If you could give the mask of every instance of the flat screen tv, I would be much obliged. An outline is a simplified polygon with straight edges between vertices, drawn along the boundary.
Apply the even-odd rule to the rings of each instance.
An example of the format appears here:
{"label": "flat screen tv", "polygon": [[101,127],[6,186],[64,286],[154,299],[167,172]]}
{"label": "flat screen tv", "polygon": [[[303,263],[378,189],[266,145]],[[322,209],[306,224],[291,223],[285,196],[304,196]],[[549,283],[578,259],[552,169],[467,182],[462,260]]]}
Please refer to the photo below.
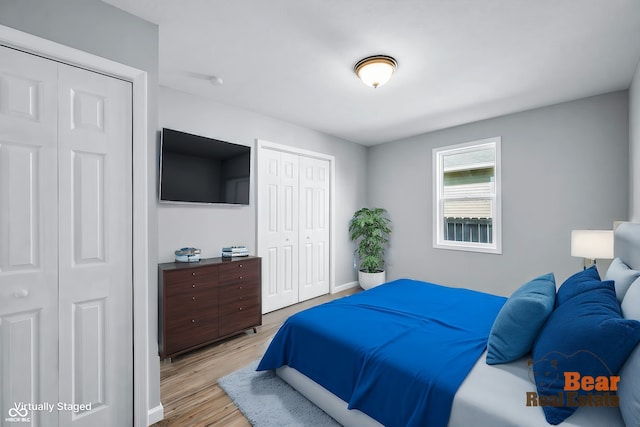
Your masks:
{"label": "flat screen tv", "polygon": [[159,197],[160,202],[214,204],[249,205],[250,178],[251,147],[227,142],[170,129],[163,128],[161,138]]}

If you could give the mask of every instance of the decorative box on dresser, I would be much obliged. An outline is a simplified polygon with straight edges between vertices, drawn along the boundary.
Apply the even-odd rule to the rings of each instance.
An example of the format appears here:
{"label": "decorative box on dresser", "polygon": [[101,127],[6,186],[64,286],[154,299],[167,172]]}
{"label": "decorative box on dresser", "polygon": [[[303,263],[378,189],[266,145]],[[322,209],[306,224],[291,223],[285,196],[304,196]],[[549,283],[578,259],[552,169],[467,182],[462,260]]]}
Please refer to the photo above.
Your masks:
{"label": "decorative box on dresser", "polygon": [[210,258],[191,263],[178,263],[174,262],[159,264],[159,352],[162,359],[171,357],[197,348],[252,328],[256,332],[256,327],[262,324],[261,289],[261,258],[252,256],[236,258]]}

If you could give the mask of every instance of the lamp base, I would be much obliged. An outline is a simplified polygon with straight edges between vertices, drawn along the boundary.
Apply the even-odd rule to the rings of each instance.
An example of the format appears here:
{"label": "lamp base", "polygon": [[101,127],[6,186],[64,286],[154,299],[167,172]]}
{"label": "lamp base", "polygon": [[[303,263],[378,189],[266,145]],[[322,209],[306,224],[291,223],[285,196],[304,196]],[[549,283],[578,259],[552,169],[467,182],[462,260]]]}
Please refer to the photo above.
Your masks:
{"label": "lamp base", "polygon": [[596,265],[596,259],[594,259],[584,258],[583,270],[585,270],[591,267]]}

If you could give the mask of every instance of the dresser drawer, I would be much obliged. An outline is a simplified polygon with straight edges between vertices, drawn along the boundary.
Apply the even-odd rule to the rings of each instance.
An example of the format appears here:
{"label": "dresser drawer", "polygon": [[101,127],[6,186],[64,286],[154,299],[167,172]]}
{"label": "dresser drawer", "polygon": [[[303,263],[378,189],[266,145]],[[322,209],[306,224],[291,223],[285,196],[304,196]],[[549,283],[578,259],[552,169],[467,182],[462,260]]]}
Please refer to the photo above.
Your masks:
{"label": "dresser drawer", "polygon": [[178,283],[170,284],[165,287],[165,295],[168,301],[172,301],[175,299],[187,298],[192,299],[193,297],[202,298],[214,298],[217,302],[218,296],[218,287],[216,283],[209,282],[205,283],[197,283],[188,282],[184,283]]}
{"label": "dresser drawer", "polygon": [[167,281],[173,281],[180,282],[203,279],[209,279],[217,277],[218,266],[214,265],[200,267],[196,266],[190,268],[186,268],[167,271],[164,272],[166,282]]}
{"label": "dresser drawer", "polygon": [[181,316],[178,318],[173,318],[165,324],[165,330],[168,337],[164,344],[164,353],[169,354],[178,352],[200,344],[201,343],[214,340],[220,336],[219,329],[219,317],[216,309],[216,313],[205,314],[199,313],[195,316]]}
{"label": "dresser drawer", "polygon": [[219,293],[217,288],[203,290],[199,290],[191,292],[191,288],[186,288],[186,292],[174,294],[172,297],[164,300],[164,311],[168,318],[171,319],[186,316],[191,316],[195,313],[206,313],[213,312],[218,313],[219,301]]}
{"label": "dresser drawer", "polygon": [[247,329],[257,326],[262,324],[262,320],[261,309],[259,301],[253,300],[246,300],[248,301],[237,302],[229,304],[221,308],[220,315],[220,335],[222,336]]}
{"label": "dresser drawer", "polygon": [[240,302],[234,302],[220,308],[220,316],[221,322],[227,322],[228,319],[232,317],[249,317],[252,319],[249,323],[252,327],[261,324],[261,321],[255,324],[255,320],[259,314],[261,318],[260,305],[256,300],[247,300]]}
{"label": "dresser drawer", "polygon": [[219,317],[219,310],[217,306],[207,306],[201,305],[197,310],[193,309],[190,311],[185,311],[183,310],[170,313],[169,317],[166,321],[164,326],[169,330],[172,330],[191,327],[203,324],[208,324]]}
{"label": "dresser drawer", "polygon": [[258,281],[260,274],[260,260],[254,259],[249,260],[229,262],[220,266],[219,273],[219,283],[224,284],[233,283],[241,280]]}
{"label": "dresser drawer", "polygon": [[215,288],[218,282],[218,271],[217,267],[202,267],[185,270],[175,270],[164,273],[164,294],[171,297],[186,292],[191,292],[188,290],[201,290]]}
{"label": "dresser drawer", "polygon": [[219,289],[219,298],[221,311],[224,311],[226,306],[232,303],[243,301],[259,301],[260,295],[260,289],[255,281],[244,281],[244,280],[236,283],[223,285]]}

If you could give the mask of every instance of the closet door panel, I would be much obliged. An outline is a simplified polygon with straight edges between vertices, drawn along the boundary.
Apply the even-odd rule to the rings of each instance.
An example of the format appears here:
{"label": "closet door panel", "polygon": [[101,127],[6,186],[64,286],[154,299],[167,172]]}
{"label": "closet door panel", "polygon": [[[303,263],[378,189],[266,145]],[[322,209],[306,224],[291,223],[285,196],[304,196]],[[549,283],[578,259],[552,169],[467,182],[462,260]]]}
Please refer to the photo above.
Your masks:
{"label": "closet door panel", "polygon": [[299,219],[299,208],[298,181],[299,165],[297,156],[287,153],[280,153],[281,171],[280,189],[282,202],[278,213],[280,225],[280,246],[282,254],[282,260],[280,282],[281,286],[279,290],[282,296],[281,303],[283,307],[296,303],[299,299],[298,280],[298,266],[297,257],[299,245],[298,239]]}
{"label": "closet door panel", "polygon": [[39,221],[40,213],[38,207],[40,205],[38,177],[40,173],[38,166],[40,153],[38,147],[26,146],[5,141],[0,147],[0,162],[2,173],[2,181],[5,185],[0,190],[2,197],[3,222],[10,224],[6,233],[7,239],[3,240],[3,245],[1,266],[4,272],[15,271],[37,270],[40,266],[39,253]]}
{"label": "closet door panel", "polygon": [[329,293],[330,288],[329,273],[329,238],[330,234],[329,223],[330,162],[326,160],[300,156],[300,245],[301,251],[299,261],[300,283],[300,301],[302,301]]}
{"label": "closet door panel", "polygon": [[273,150],[265,149],[260,152],[259,171],[259,199],[258,228],[260,246],[258,255],[263,258],[262,286],[263,304],[263,314],[298,302],[298,207],[298,156]]}
{"label": "closet door panel", "polygon": [[85,406],[84,411],[60,411],[60,426],[129,425],[133,421],[132,404],[132,310],[131,303],[132,281],[131,164],[131,84],[99,74],[60,64],[59,90],[60,238],[59,246],[60,268],[60,401]]}
{"label": "closet door panel", "polygon": [[57,416],[42,412],[24,413],[15,404],[37,402],[57,402],[58,328],[57,283],[57,137],[56,133],[57,83],[57,66],[53,62],[12,49],[0,46],[0,397],[0,413],[4,419],[9,413],[19,416],[21,425],[57,425]]}
{"label": "closet door panel", "polygon": [[282,251],[280,247],[280,224],[278,215],[280,200],[280,158],[277,152],[270,150],[263,150],[259,166],[259,175],[260,189],[258,193],[260,210],[257,219],[260,244],[260,251],[258,255],[264,258],[263,285],[263,312],[267,313],[281,307],[278,283],[281,278]]}

